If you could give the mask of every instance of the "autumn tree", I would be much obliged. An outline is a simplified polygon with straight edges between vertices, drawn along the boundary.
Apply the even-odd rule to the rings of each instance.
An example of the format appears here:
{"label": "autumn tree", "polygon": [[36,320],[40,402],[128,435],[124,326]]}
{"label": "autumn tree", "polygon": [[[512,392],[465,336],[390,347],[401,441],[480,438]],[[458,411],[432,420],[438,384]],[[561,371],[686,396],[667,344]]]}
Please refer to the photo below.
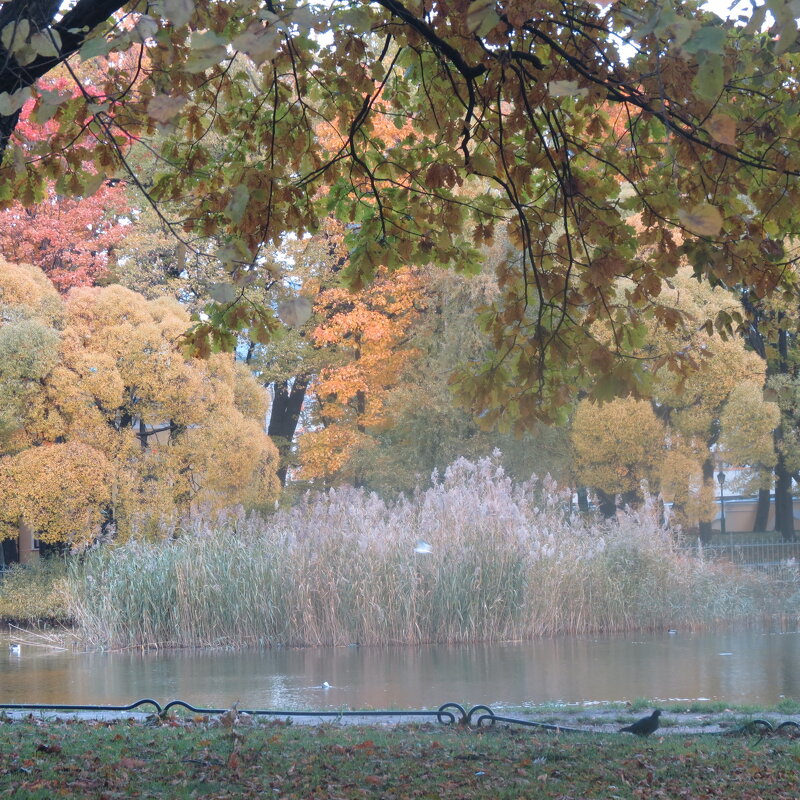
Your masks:
{"label": "autumn tree", "polygon": [[[774,470],[775,526],[786,541],[795,538],[793,494],[793,482],[800,482],[800,462],[797,431],[800,420],[800,405],[797,388],[799,374],[800,354],[797,347],[800,324],[796,303],[784,296],[759,297],[749,290],[739,286],[736,292],[749,321],[745,334],[748,345],[764,362],[767,376],[766,392],[780,409],[780,418],[774,429],[774,443],[776,454]],[[770,486],[760,488],[758,516],[761,530],[766,528],[770,502]],[[784,244],[775,242],[776,252],[783,252]]]}
{"label": "autumn tree", "polygon": [[388,392],[397,382],[406,363],[417,354],[407,343],[410,329],[423,309],[425,301],[421,277],[416,270],[399,270],[390,277],[386,274],[377,277],[372,285],[355,294],[344,288],[329,288],[320,293],[316,306],[321,320],[311,334],[315,345],[335,353],[328,366],[323,367],[312,383],[315,401],[312,425],[300,438],[301,477],[309,479],[335,475],[359,483],[363,480],[353,456],[357,450],[367,450],[376,444],[370,433],[392,423],[385,410]]}
{"label": "autumn tree", "polygon": [[644,481],[654,493],[660,489],[660,471],[665,449],[665,425],[656,416],[649,402],[631,399],[620,399],[601,405],[589,400],[582,401],[577,407],[571,429],[572,444],[574,448],[577,475],[582,485],[593,487],[598,493],[600,510],[607,516],[612,516],[616,507],[615,495],[619,495],[622,505],[638,506],[642,500],[641,488]]}
{"label": "autumn tree", "polygon": [[515,433],[484,426],[456,401],[449,380],[455,368],[484,360],[490,344],[476,320],[474,308],[492,303],[498,291],[491,265],[506,255],[508,240],[500,234],[484,256],[487,268],[477,276],[465,276],[428,267],[421,272],[425,302],[409,330],[408,342],[415,352],[405,363],[400,374],[385,395],[385,414],[390,423],[370,431],[370,446],[356,451],[354,456],[369,488],[389,493],[414,491],[417,487],[426,485],[435,471],[441,475],[451,463],[460,457],[475,459],[492,456],[502,464],[507,474],[524,481],[534,474],[544,477],[549,474],[562,486],[574,485],[574,474],[567,428],[563,426],[549,426],[541,423],[527,431]]}
{"label": "autumn tree", "polygon": [[[649,389],[651,403],[636,406],[620,399],[599,407],[585,400],[574,418],[572,433],[581,478],[604,494],[620,494],[634,500],[637,483],[644,478],[672,504],[676,519],[689,527],[699,526],[701,537],[707,541],[711,535],[711,521],[715,515],[715,472],[725,464],[752,470],[755,485],[762,485],[776,460],[771,435],[778,422],[778,406],[763,399],[765,363],[737,337],[725,337],[707,329],[702,320],[736,310],[736,299],[720,287],[713,289],[697,282],[686,268],[676,274],[662,292],[665,309],[674,308],[676,315],[648,328],[635,354],[651,367]],[[661,365],[663,354],[683,350],[699,363],[688,375],[678,375]],[[632,441],[639,429],[648,454],[647,460]]]}
{"label": "autumn tree", "polygon": [[[237,344],[230,332],[250,328],[265,342],[273,336],[274,302],[247,288],[265,247],[279,244],[287,232],[313,232],[327,212],[350,224],[348,282],[358,290],[379,272],[433,263],[466,271],[480,266],[477,241],[490,237],[499,221],[508,225],[521,257],[506,263],[496,307],[481,318],[495,345],[484,364],[461,373],[458,393],[488,422],[513,415],[524,425],[551,414],[580,388],[602,397],[609,390],[640,395],[646,365],[632,357],[624,332],[665,311],[660,286],[686,259],[700,276],[763,294],[794,289],[785,269],[796,257],[774,243],[797,232],[798,123],[795,113],[797,23],[782,0],[768,0],[744,20],[726,23],[693,3],[666,6],[645,0],[622,4],[446,0],[433,6],[396,0],[224,3],[217,0],[166,0],[160,7],[79,0],[63,15],[59,4],[9,0],[0,13],[4,57],[0,77],[0,151],[4,150],[0,202],[31,205],[54,176],[83,194],[99,176],[127,176],[161,212],[164,229],[191,251],[216,254],[238,296],[211,304],[191,335],[199,352]],[[107,68],[104,82],[83,84],[78,97],[54,97],[34,87],[36,81],[73,56],[88,60],[131,50],[141,54],[134,67]],[[37,118],[50,117],[59,130],[27,150],[14,134],[20,108],[32,93]],[[157,156],[161,167],[152,182],[140,180],[129,153],[137,145]],[[380,135],[387,124],[412,120],[415,131],[395,147]],[[686,372],[693,359],[680,350],[663,357],[666,369]],[[321,142],[319,124],[333,125],[341,135],[336,145]],[[620,276],[632,282],[624,303],[614,294]],[[589,333],[600,320],[612,336]],[[641,227],[629,225],[630,212],[641,213]],[[717,317],[723,328],[740,325],[736,319]],[[224,145],[207,143],[212,131]],[[203,242],[222,240],[217,251]]]}
{"label": "autumn tree", "polygon": [[[0,255],[12,263],[29,263],[41,268],[61,292],[75,286],[93,285],[107,275],[112,250],[125,234],[126,227],[119,218],[129,210],[124,187],[120,181],[107,181],[101,174],[96,184],[80,190],[86,193],[82,195],[60,181],[49,179],[40,188],[40,195],[24,204],[17,199],[0,212]],[[22,109],[15,133],[21,143],[20,158],[35,143],[48,139],[58,130],[54,120],[44,119],[42,113],[34,122],[33,110],[34,102],[30,99]],[[68,96],[74,89],[66,78],[44,81],[40,88],[54,97]]]}
{"label": "autumn tree", "polygon": [[[25,402],[18,405],[4,437],[0,506],[3,537],[13,536],[21,520],[33,527],[42,541],[68,541],[78,546],[94,539],[101,526],[113,525],[121,537],[156,531],[160,521],[196,508],[212,511],[238,503],[250,508],[270,508],[278,494],[276,450],[263,431],[268,399],[245,366],[235,363],[231,355],[217,355],[205,361],[186,360],[178,344],[189,317],[174,300],[148,300],[120,286],[73,289],[63,300],[35,267],[0,265],[0,298],[4,311],[0,339],[14,342],[36,322],[42,329],[43,353],[23,378],[7,370],[0,371],[0,392],[12,394],[26,388]],[[20,297],[30,287],[39,291],[39,297]],[[73,507],[82,513],[60,513]]]}

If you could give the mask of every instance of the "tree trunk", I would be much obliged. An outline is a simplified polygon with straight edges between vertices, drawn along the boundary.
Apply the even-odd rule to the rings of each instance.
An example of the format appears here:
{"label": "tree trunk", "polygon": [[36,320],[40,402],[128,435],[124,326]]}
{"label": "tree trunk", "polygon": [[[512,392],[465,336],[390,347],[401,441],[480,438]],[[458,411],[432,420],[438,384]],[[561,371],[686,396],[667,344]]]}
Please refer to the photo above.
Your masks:
{"label": "tree trunk", "polygon": [[[777,458],[775,469],[775,530],[780,532],[785,541],[794,541],[794,528],[792,486],[792,474],[787,468],[783,451],[784,427],[788,416],[782,413],[781,423],[774,431],[774,442]],[[778,334],[778,373],[783,375],[790,374],[789,347],[788,331],[781,329]],[[783,314],[779,312],[778,319],[782,318]]]}
{"label": "tree trunk", "polygon": [[[698,528],[699,538],[703,544],[709,544],[713,536],[712,521],[699,521]],[[714,462],[709,458],[703,462],[702,470],[704,486],[713,485],[714,481]]]}
{"label": "tree trunk", "polygon": [[598,500],[598,507],[604,518],[608,519],[614,517],[616,513],[616,498],[614,494],[609,494],[597,488],[596,493]]}
{"label": "tree trunk", "polygon": [[776,439],[777,461],[775,467],[775,530],[781,533],[782,537],[785,541],[794,541],[794,522],[792,488],[792,475],[786,467],[784,456],[779,448],[779,444],[782,440],[782,425],[776,431]]}
{"label": "tree trunk", "polygon": [[4,564],[11,564],[19,561],[19,555],[18,551],[17,540],[12,538],[8,538],[0,542],[0,550],[2,550],[3,555],[2,560]]}
{"label": "tree trunk", "polygon": [[769,489],[759,489],[758,503],[753,528],[753,532],[761,532],[766,531],[767,527],[771,502],[771,493]]}
{"label": "tree trunk", "polygon": [[276,381],[273,385],[273,399],[267,433],[275,443],[280,455],[280,462],[277,473],[281,486],[285,485],[289,466],[291,449],[305,396],[311,379],[311,375],[298,375],[291,381]]}
{"label": "tree trunk", "polygon": [[21,564],[29,564],[39,559],[39,551],[34,545],[34,531],[21,519],[18,526],[18,550],[19,560]]}
{"label": "tree trunk", "polygon": [[587,491],[586,487],[579,487],[577,490],[577,496],[578,508],[579,512],[588,514],[589,510],[588,491]]}

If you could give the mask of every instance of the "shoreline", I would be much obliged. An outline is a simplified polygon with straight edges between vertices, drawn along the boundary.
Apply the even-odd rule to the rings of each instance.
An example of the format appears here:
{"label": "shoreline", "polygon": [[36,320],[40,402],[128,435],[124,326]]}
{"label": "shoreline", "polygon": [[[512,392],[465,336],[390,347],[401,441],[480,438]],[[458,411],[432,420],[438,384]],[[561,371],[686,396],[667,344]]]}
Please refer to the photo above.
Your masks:
{"label": "shoreline", "polygon": [[[495,723],[495,727],[515,727],[512,720],[539,724],[541,732],[557,732],[614,733],[644,715],[647,711],[613,708],[601,708],[590,710],[580,709],[559,714],[551,712],[535,713],[516,713],[493,709],[495,716],[502,718]],[[417,719],[388,711],[384,715],[379,711],[347,711],[343,713],[303,711],[301,716],[295,716],[290,712],[253,716],[244,710],[235,712],[236,723],[242,725],[285,724],[337,727],[383,727],[430,725],[446,727],[450,725],[436,721],[435,710],[430,710],[430,715]],[[707,711],[664,712],[657,736],[719,734],[734,731],[755,720],[765,720],[775,727],[788,721],[800,726],[800,713],[793,714],[770,711],[747,713],[734,709],[722,711]],[[160,719],[155,712],[127,711],[23,709],[4,709],[0,705],[0,720],[18,722],[33,720],[46,723],[83,722],[100,722],[109,723],[128,722],[151,724]],[[230,725],[230,711],[213,715],[183,711],[169,714],[166,718],[180,724]],[[795,739],[800,732],[793,728],[791,735]],[[490,729],[492,725],[482,725],[482,729]]]}

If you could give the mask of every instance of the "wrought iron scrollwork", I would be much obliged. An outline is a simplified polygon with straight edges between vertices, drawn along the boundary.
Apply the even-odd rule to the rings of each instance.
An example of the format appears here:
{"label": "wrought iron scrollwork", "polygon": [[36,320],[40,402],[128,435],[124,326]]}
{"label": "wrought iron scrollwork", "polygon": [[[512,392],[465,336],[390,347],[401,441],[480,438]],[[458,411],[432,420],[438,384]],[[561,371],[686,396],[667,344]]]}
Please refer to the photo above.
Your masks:
{"label": "wrought iron scrollwork", "polygon": [[788,735],[794,738],[800,737],[800,723],[792,720],[784,721],[776,725],[767,720],[761,718],[752,720],[740,727],[726,732],[729,735],[759,733],[762,737],[775,734],[782,735]]}
{"label": "wrought iron scrollwork", "polygon": [[[467,710],[459,703],[448,701],[435,710],[391,711],[387,710],[293,711],[254,709],[237,709],[242,713],[257,717],[273,717],[287,719],[298,718],[336,721],[350,718],[373,719],[421,719],[434,720],[444,725],[460,725],[470,728],[494,727],[497,722],[561,733],[590,733],[595,731],[498,715],[487,705],[475,705]],[[78,705],[19,703],[0,703],[0,711],[32,711],[62,713],[81,712],[120,713],[136,711],[149,706],[157,716],[164,718],[171,710],[181,709],[197,715],[210,716],[224,714],[231,709],[198,707],[177,698],[163,705],[151,698],[145,698],[127,705]],[[800,736],[800,722],[787,720],[775,725],[766,719],[755,719],[736,729],[720,732],[726,735],[747,734]]]}
{"label": "wrought iron scrollwork", "polygon": [[[467,711],[462,705],[454,702],[451,702],[441,705],[437,712],[437,718],[440,723],[445,724],[452,724],[456,723],[470,727],[474,726],[481,727],[486,720],[491,720],[492,725],[495,717],[494,713],[490,707],[485,705],[480,705],[474,706]],[[476,719],[472,719],[478,714],[481,714]]]}

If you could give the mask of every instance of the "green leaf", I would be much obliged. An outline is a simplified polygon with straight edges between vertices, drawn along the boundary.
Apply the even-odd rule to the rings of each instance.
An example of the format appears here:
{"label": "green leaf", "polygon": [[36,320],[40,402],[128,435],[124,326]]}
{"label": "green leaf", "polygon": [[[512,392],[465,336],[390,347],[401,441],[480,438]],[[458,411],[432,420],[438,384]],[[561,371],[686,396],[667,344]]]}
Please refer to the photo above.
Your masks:
{"label": "green leaf", "polygon": [[99,56],[105,56],[110,53],[114,44],[114,40],[109,40],[103,35],[99,35],[85,40],[79,51],[79,56],[82,61],[86,61]]}
{"label": "green leaf", "polygon": [[571,80],[556,80],[548,82],[548,93],[553,97],[562,97],[585,96],[588,94],[588,89],[579,87],[577,81]]}
{"label": "green leaf", "polygon": [[101,172],[96,173],[84,173],[82,181],[82,197],[88,197],[94,195],[105,182],[106,176]]}
{"label": "green leaf", "polygon": [[5,116],[11,116],[21,109],[25,103],[32,95],[30,87],[24,87],[12,93],[6,92],[0,93],[0,115]]}
{"label": "green leaf", "polygon": [[496,0],[474,0],[470,4],[467,10],[466,21],[466,26],[468,31],[479,36],[483,36],[490,32],[499,22],[500,18],[496,10]]}
{"label": "green leaf", "polygon": [[164,11],[166,16],[172,23],[175,27],[181,27],[187,24],[192,17],[195,11],[195,5],[194,0],[164,0]]}
{"label": "green leaf", "polygon": [[223,304],[230,304],[236,300],[240,293],[238,288],[229,283],[219,282],[208,285],[208,294],[217,302]]}
{"label": "green leaf", "polygon": [[234,189],[231,197],[225,209],[225,213],[232,222],[236,224],[241,223],[247,208],[251,196],[247,185],[239,184]]}
{"label": "green leaf", "polygon": [[357,33],[368,33],[371,29],[373,19],[367,8],[363,7],[346,9],[335,15],[334,20],[336,24],[345,27],[350,27]]}
{"label": "green leaf", "polygon": [[692,89],[698,98],[711,102],[716,102],[723,90],[725,81],[723,58],[718,55],[709,55],[700,63],[698,72],[692,83]]}
{"label": "green leaf", "polygon": [[164,124],[168,123],[175,116],[180,113],[183,107],[187,102],[187,98],[181,96],[161,95],[156,95],[150,99],[147,105],[147,110],[148,116]]}
{"label": "green leaf", "polygon": [[28,40],[30,33],[30,21],[25,18],[21,18],[12,21],[5,25],[0,32],[0,41],[5,49],[9,51],[12,55],[16,56],[18,51],[24,47]]}
{"label": "green leaf", "polygon": [[705,26],[701,28],[696,32],[682,45],[682,49],[687,53],[696,54],[703,52],[707,53],[722,54],[724,51],[726,32],[724,28],[716,26]]}
{"label": "green leaf", "polygon": [[250,26],[248,30],[233,39],[231,44],[235,49],[245,53],[257,66],[274,58],[281,42],[281,32],[275,25],[264,29],[257,26]]}
{"label": "green leaf", "polygon": [[281,320],[289,327],[301,327],[311,316],[313,308],[311,302],[306,298],[301,296],[283,301],[278,305],[278,314]]}

